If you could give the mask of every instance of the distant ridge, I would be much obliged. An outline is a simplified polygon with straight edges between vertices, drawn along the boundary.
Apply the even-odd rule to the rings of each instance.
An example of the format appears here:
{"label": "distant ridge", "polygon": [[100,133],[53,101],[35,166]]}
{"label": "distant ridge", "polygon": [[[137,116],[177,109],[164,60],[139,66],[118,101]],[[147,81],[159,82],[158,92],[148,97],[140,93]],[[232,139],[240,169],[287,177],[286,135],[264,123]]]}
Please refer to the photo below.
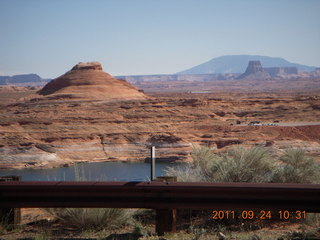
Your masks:
{"label": "distant ridge", "polygon": [[0,85],[22,85],[20,86],[29,85],[43,85],[49,80],[47,79],[42,79],[39,75],[35,74],[20,74],[22,75],[6,76],[0,76]]}
{"label": "distant ridge", "polygon": [[263,67],[267,68],[274,67],[297,67],[298,70],[308,72],[315,71],[316,67],[312,66],[308,66],[294,63],[292,63],[282,58],[277,57],[273,57],[254,55],[228,55],[214,58],[209,61],[196,66],[191,68],[177,73],[178,74],[201,74],[224,73],[241,73],[245,72],[247,66],[249,61],[260,61]]}

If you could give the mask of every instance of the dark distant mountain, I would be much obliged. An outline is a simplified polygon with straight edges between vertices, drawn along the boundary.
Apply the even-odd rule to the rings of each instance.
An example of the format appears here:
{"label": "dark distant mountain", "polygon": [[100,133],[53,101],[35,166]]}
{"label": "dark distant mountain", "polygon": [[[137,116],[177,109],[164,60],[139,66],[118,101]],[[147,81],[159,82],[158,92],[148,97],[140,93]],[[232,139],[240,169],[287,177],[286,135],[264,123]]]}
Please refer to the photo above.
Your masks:
{"label": "dark distant mountain", "polygon": [[308,72],[315,71],[316,67],[312,66],[308,66],[294,63],[292,63],[282,58],[277,57],[273,57],[253,55],[228,55],[226,56],[218,57],[194,67],[177,73],[178,74],[200,74],[223,73],[241,73],[245,72],[247,66],[249,61],[260,61],[264,68],[279,67],[295,67],[299,70]]}
{"label": "dark distant mountain", "polygon": [[35,74],[21,74],[23,75],[5,76],[0,76],[0,85],[18,85],[25,86],[30,85],[34,86],[36,85],[40,85],[40,86],[45,84],[50,80],[48,79],[42,79],[39,75]]}

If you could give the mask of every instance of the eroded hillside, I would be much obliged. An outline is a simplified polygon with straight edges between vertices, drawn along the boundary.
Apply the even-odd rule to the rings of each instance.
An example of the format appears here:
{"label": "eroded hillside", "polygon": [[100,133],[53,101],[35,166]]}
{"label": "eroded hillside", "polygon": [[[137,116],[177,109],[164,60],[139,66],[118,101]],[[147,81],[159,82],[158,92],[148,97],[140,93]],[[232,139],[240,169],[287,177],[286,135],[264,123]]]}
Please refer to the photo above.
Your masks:
{"label": "eroded hillside", "polygon": [[[145,161],[149,154],[148,146],[156,144],[158,160],[167,161],[189,161],[190,153],[193,144],[206,144],[216,147],[218,151],[223,151],[234,144],[270,146],[274,148],[276,152],[291,146],[304,147],[311,154],[319,159],[320,153],[320,125],[315,125],[320,118],[320,95],[234,94],[158,94],[149,99],[143,100],[109,101],[64,99],[58,100],[38,99],[2,106],[0,110],[0,168],[31,168],[61,166],[80,161]],[[260,121],[266,123],[280,122],[279,126],[248,126],[249,121]],[[237,125],[237,120],[242,122]]]}

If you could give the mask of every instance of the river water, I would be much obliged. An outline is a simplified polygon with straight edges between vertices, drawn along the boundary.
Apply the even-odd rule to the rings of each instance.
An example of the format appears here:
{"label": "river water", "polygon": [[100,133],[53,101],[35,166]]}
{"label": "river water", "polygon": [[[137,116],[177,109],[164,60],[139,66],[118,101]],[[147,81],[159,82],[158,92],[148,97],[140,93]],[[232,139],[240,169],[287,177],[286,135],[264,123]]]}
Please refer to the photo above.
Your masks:
{"label": "river water", "polygon": [[[0,176],[16,175],[22,177],[22,181],[72,181],[76,180],[89,181],[150,181],[150,163],[134,163],[112,162],[103,162],[101,163],[83,163],[68,167],[45,169],[33,169],[11,170],[0,170]],[[186,163],[156,163],[156,176],[165,176],[165,170],[169,167],[178,168],[184,167]]]}

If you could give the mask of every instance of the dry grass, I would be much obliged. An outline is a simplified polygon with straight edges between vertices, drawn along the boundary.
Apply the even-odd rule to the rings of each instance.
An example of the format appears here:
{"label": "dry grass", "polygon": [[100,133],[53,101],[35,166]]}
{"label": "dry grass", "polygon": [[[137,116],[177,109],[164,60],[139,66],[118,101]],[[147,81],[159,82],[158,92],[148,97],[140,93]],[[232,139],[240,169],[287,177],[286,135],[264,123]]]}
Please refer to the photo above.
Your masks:
{"label": "dry grass", "polygon": [[134,212],[126,209],[106,208],[52,208],[46,210],[57,218],[61,220],[64,224],[81,229],[87,230],[89,229],[93,230],[110,229],[116,229],[121,227],[130,223],[132,219],[132,213]]}

